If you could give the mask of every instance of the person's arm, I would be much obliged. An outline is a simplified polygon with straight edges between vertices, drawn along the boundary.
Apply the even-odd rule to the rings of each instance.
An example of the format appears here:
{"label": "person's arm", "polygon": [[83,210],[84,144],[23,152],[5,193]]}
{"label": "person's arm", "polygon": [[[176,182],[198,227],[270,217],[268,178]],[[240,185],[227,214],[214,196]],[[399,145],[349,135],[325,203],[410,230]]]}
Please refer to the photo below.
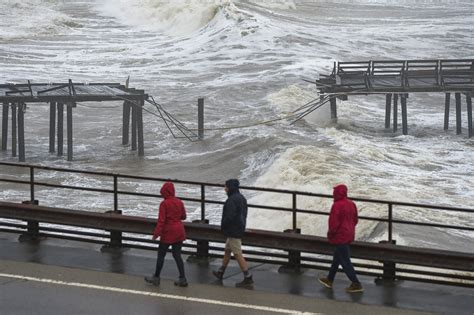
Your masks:
{"label": "person's arm", "polygon": [[165,207],[162,202],[160,205],[159,210],[159,214],[156,227],[155,228],[152,239],[155,240],[161,235],[161,232],[165,223],[166,217],[166,211]]}
{"label": "person's arm", "polygon": [[355,210],[355,214],[354,225],[357,225],[358,223],[358,211],[357,207],[355,203],[353,203],[354,205]]}
{"label": "person's arm", "polygon": [[187,216],[185,207],[183,203],[181,203],[182,205],[182,209],[181,220],[186,220]]}
{"label": "person's arm", "polygon": [[227,199],[227,200],[224,205],[223,213],[221,222],[221,226],[227,226],[233,222],[235,217],[237,213],[237,209],[234,203],[231,199]]}
{"label": "person's arm", "polygon": [[327,237],[330,239],[335,237],[339,228],[341,221],[340,223],[339,212],[338,207],[336,207],[333,203],[333,205],[330,212],[329,220]]}

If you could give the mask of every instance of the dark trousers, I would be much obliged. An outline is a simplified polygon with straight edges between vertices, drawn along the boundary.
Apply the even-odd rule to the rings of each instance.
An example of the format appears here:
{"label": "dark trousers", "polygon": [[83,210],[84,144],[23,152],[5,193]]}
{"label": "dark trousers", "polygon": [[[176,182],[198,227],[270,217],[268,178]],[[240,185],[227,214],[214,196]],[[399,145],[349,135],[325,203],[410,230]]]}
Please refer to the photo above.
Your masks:
{"label": "dark trousers", "polygon": [[179,273],[180,278],[185,278],[184,264],[181,256],[182,242],[171,244],[166,244],[161,242],[158,249],[158,253],[156,265],[155,276],[159,278],[163,266],[165,257],[170,246],[172,247],[172,254],[177,266]]}
{"label": "dark trousers", "polygon": [[329,281],[333,281],[338,270],[339,265],[341,265],[345,273],[350,280],[355,283],[360,283],[357,277],[354,269],[350,259],[350,249],[349,244],[345,244],[341,245],[337,245],[334,251],[333,260],[328,276]]}

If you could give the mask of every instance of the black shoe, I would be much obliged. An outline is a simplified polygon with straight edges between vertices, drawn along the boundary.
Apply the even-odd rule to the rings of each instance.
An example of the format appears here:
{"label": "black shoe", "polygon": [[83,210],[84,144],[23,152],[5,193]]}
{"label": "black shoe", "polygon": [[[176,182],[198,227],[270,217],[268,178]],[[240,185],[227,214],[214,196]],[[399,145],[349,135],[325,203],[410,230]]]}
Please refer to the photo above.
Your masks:
{"label": "black shoe", "polygon": [[149,278],[148,276],[144,278],[145,282],[152,284],[156,286],[159,286],[160,284],[160,278],[155,276],[150,276]]}
{"label": "black shoe", "polygon": [[218,271],[213,270],[212,272],[215,277],[220,280],[223,280],[224,271],[223,273],[221,270],[216,270]]}
{"label": "black shoe", "polygon": [[250,277],[244,277],[244,280],[235,284],[236,287],[239,288],[253,288],[253,284],[254,284],[252,277],[253,276],[248,276]]}
{"label": "black shoe", "polygon": [[186,278],[182,277],[180,277],[179,280],[174,282],[175,287],[176,286],[183,287],[187,287],[188,285]]}

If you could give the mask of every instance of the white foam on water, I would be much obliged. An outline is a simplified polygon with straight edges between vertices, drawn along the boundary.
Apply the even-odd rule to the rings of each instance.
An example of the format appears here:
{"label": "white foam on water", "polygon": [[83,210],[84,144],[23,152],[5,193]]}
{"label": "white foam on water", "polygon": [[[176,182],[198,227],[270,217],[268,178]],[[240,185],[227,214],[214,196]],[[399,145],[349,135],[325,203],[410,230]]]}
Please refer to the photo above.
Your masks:
{"label": "white foam on water", "polygon": [[194,32],[207,25],[216,15],[221,9],[226,8],[229,12],[235,8],[230,0],[213,0],[203,1],[195,0],[196,1],[185,0],[103,0],[98,8],[103,14],[116,18],[123,24],[147,31],[157,31],[169,35],[182,35]]}

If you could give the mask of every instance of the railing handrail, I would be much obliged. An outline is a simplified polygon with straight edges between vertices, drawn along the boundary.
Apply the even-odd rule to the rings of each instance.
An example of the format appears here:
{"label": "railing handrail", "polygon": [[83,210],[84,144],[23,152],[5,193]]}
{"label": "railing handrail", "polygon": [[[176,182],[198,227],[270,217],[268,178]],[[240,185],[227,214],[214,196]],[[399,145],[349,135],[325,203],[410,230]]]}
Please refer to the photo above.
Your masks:
{"label": "railing handrail", "polygon": [[[200,191],[200,198],[186,197],[179,197],[184,201],[201,203],[201,210],[200,221],[206,221],[206,213],[205,208],[206,204],[223,204],[223,201],[206,199],[206,187],[223,187],[223,184],[154,177],[123,174],[107,172],[87,171],[37,165],[5,162],[0,162],[0,165],[4,166],[25,168],[29,170],[29,180],[10,179],[6,178],[0,178],[0,182],[7,182],[21,184],[30,185],[30,202],[35,203],[35,186],[39,186],[66,189],[113,194],[113,212],[120,212],[118,202],[118,195],[131,195],[144,197],[163,198],[158,194],[118,190],[119,179],[132,179],[162,182],[169,181],[179,184],[196,186]],[[440,211],[452,211],[468,213],[474,213],[474,209],[413,203],[371,199],[356,197],[350,197],[354,201],[379,204],[387,206],[387,217],[374,217],[360,216],[361,220],[384,222],[388,224],[388,241],[393,242],[393,224],[402,224],[461,230],[468,231],[474,231],[474,227],[469,226],[449,225],[436,222],[419,222],[394,219],[394,206],[421,208]],[[240,186],[241,190],[246,190],[272,193],[285,194],[292,196],[291,207],[283,207],[260,204],[248,204],[249,208],[253,208],[276,211],[292,212],[291,226],[293,231],[298,231],[297,214],[300,213],[316,215],[329,215],[329,211],[320,211],[316,209],[298,209],[297,204],[297,196],[314,197],[332,199],[333,195],[298,191],[270,188],[244,186]],[[35,170],[41,170],[52,171],[107,177],[107,180],[111,180],[113,187],[108,189],[89,187],[83,187],[43,182],[35,180]]]}
{"label": "railing handrail", "polygon": [[[91,171],[36,165],[5,162],[0,162],[0,165],[15,167],[29,168],[54,171],[69,173],[77,173],[90,175],[105,176],[122,178],[154,181],[163,182],[169,181],[177,184],[190,185],[194,185],[198,186],[203,185],[211,187],[224,187],[224,184],[213,183],[209,182],[193,181],[159,177],[131,175],[120,173]],[[397,201],[356,197],[351,196],[350,199],[354,201],[392,205],[413,207],[434,209],[435,210],[443,210],[465,212],[470,212],[474,213],[474,208],[468,208],[416,203]],[[279,193],[291,195],[295,193],[302,196],[329,198],[333,198],[333,196],[329,194],[314,193],[305,191],[279,189],[275,188],[248,186],[240,186],[239,188],[243,190],[250,190],[264,192]],[[108,193],[113,193],[113,190],[98,189],[87,187],[68,187],[72,189],[85,190],[89,189],[93,191]],[[12,180],[0,178],[0,182],[7,181],[18,183],[30,184],[30,181]],[[60,188],[66,185],[60,185],[48,184],[48,186]],[[35,185],[43,185],[43,183],[35,182]]]}

